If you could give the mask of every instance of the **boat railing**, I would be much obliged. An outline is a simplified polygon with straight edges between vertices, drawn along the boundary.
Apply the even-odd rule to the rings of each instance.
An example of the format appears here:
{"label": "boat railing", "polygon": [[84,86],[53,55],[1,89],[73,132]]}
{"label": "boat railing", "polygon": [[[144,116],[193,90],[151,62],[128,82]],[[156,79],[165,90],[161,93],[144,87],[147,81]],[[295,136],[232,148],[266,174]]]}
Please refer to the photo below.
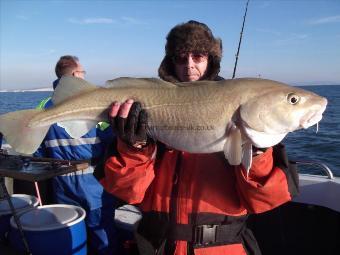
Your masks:
{"label": "boat railing", "polygon": [[[306,160],[304,159],[300,160],[296,160],[294,159],[289,161],[292,163],[294,163],[298,165],[308,165],[313,166],[313,165],[318,167],[318,168],[322,170],[322,172],[326,175],[328,179],[334,179],[334,175],[331,169],[324,163],[319,161],[313,160]],[[7,154],[8,154],[8,148],[2,148],[4,149],[0,149],[0,153]]]}
{"label": "boat railing", "polygon": [[309,165],[316,166],[320,169],[326,174],[328,179],[334,179],[334,176],[332,171],[326,164],[319,161],[311,160],[291,160],[291,162],[296,164],[299,165]]}

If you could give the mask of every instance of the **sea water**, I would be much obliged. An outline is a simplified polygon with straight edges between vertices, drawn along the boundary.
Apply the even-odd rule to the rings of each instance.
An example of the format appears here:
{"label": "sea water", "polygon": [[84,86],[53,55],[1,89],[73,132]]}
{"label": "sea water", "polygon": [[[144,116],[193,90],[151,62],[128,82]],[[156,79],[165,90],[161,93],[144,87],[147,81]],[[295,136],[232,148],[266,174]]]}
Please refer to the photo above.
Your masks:
{"label": "sea water", "polygon": [[319,86],[303,86],[302,88],[316,93],[327,98],[328,104],[322,120],[319,123],[318,132],[316,126],[311,127],[305,130],[299,130],[289,134],[287,136],[283,141],[287,148],[287,151],[290,159],[303,160],[310,160],[319,161],[326,164],[331,169],[335,176],[340,176],[340,85],[321,85]]}
{"label": "sea water", "polygon": [[[328,99],[328,105],[322,120],[319,124],[319,129],[317,133],[316,125],[306,130],[296,131],[287,135],[283,142],[286,145],[289,158],[293,160],[317,160],[327,165],[333,172],[336,176],[340,176],[340,98],[340,86],[335,86],[322,85],[318,86],[304,86],[301,88],[312,91]],[[34,108],[38,105],[40,101],[50,96],[52,92],[2,92],[0,95],[0,114],[12,111]],[[310,171],[314,174],[318,174],[319,168],[307,169],[301,168],[302,172]]]}

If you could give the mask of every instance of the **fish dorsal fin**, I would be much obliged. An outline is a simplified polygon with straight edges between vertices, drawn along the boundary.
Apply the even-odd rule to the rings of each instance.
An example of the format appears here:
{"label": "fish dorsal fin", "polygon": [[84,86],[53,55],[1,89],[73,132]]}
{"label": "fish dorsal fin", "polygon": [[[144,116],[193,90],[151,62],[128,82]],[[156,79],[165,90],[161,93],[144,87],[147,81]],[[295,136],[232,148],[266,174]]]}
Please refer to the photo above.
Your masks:
{"label": "fish dorsal fin", "polygon": [[119,88],[124,87],[124,88],[128,87],[133,88],[163,88],[174,88],[178,86],[172,83],[168,82],[167,82],[157,78],[139,78],[125,77],[121,77],[112,80],[108,80],[105,85],[109,88]]}
{"label": "fish dorsal fin", "polygon": [[98,87],[82,79],[76,77],[70,76],[63,76],[60,80],[53,94],[52,99],[53,104],[56,105],[62,102],[67,99],[72,97],[97,88]]}

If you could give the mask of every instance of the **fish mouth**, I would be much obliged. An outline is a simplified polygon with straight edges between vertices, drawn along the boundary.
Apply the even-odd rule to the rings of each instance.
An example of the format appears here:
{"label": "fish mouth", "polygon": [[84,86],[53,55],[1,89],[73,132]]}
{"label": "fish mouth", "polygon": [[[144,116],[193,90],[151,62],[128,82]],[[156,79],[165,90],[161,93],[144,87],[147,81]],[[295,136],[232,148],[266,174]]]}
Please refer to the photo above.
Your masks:
{"label": "fish mouth", "polygon": [[314,114],[309,118],[300,122],[300,127],[306,129],[316,124],[321,121],[322,117],[322,114],[315,113],[317,114]]}
{"label": "fish mouth", "polygon": [[324,112],[326,108],[326,104],[325,104],[321,106],[321,108],[317,111],[312,111],[305,115],[300,121],[300,127],[306,129],[314,125],[319,123],[321,120],[323,116],[323,112]]}

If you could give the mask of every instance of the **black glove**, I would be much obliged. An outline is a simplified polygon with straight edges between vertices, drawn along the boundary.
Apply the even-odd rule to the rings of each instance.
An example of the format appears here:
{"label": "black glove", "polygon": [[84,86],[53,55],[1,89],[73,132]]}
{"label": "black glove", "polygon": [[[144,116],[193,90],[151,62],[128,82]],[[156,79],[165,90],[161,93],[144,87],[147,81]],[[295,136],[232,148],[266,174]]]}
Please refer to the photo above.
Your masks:
{"label": "black glove", "polygon": [[135,101],[132,105],[127,118],[123,118],[118,116],[114,118],[110,118],[110,123],[114,130],[117,134],[120,139],[130,146],[140,149],[148,145],[148,143],[150,140],[147,135],[147,131],[148,115],[146,111],[141,108],[141,103]]}

